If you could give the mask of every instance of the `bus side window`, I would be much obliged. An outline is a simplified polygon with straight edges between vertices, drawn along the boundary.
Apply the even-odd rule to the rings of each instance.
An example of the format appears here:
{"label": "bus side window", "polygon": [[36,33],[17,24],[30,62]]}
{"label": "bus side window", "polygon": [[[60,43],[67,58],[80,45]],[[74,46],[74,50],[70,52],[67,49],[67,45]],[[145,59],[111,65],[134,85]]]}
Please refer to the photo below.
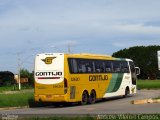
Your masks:
{"label": "bus side window", "polygon": [[122,63],[121,61],[121,69],[122,73],[129,73],[129,67],[127,61],[123,61]]}
{"label": "bus side window", "polygon": [[79,73],[85,73],[86,71],[85,63],[83,59],[79,59],[78,64],[78,69]]}
{"label": "bus side window", "polygon": [[91,60],[86,60],[86,72],[88,73],[92,73],[93,71],[93,64]]}
{"label": "bus side window", "polygon": [[111,73],[112,71],[112,66],[111,61],[106,61],[105,64],[105,69],[107,73]]}
{"label": "bus side window", "polygon": [[121,71],[120,62],[118,61],[113,61],[113,72],[118,73],[122,72]]}
{"label": "bus side window", "polygon": [[86,68],[84,64],[81,64],[79,68],[79,72],[81,73],[85,73],[86,72]]}
{"label": "bus side window", "polygon": [[131,72],[134,73],[135,73],[135,66],[133,62],[129,62],[130,64]]}
{"label": "bus side window", "polygon": [[68,59],[69,63],[69,67],[70,73],[77,73],[78,72],[77,61],[76,59]]}
{"label": "bus side window", "polygon": [[79,65],[78,69],[79,73],[92,73],[93,71],[93,64],[91,60],[89,60],[79,59]]}
{"label": "bus side window", "polygon": [[105,65],[103,61],[101,60],[96,60],[95,63],[95,67],[96,73],[104,73],[105,71]]}

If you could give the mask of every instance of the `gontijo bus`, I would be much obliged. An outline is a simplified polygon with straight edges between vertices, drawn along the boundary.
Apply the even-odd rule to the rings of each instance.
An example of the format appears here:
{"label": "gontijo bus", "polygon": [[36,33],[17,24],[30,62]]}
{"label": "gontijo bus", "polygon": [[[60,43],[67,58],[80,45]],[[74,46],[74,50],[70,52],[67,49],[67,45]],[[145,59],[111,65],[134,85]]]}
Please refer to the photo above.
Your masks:
{"label": "gontijo bus", "polygon": [[[53,53],[45,53],[43,54],[38,54],[35,59],[35,94],[34,94],[36,102],[78,102],[84,104],[91,103],[89,104],[95,103],[96,99],[117,96],[127,96],[128,94],[132,94],[136,93],[136,69],[134,64],[132,60],[128,59],[124,59],[116,58],[110,56],[91,54],[75,54]],[[139,68],[138,70],[137,75],[139,72]]]}

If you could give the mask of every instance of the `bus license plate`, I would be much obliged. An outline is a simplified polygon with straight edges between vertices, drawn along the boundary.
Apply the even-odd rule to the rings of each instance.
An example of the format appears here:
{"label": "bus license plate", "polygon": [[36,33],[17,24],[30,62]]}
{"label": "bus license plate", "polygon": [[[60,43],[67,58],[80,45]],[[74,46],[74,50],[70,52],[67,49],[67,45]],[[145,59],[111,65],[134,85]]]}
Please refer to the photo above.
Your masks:
{"label": "bus license plate", "polygon": [[46,95],[46,98],[50,99],[51,97],[52,99],[52,95]]}

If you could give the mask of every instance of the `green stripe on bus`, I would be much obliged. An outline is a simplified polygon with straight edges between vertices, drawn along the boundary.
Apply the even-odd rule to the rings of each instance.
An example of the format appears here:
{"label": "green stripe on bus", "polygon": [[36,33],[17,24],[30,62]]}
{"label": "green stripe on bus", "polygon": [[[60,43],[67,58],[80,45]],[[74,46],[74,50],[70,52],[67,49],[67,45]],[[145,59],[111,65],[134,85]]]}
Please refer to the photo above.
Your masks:
{"label": "green stripe on bus", "polygon": [[108,93],[112,92],[116,83],[116,79],[117,81],[118,74],[112,74],[112,78],[111,78],[107,92]]}
{"label": "green stripe on bus", "polygon": [[119,88],[122,82],[123,77],[123,73],[119,73],[117,79],[117,81],[114,88],[112,92],[116,92]]}
{"label": "green stripe on bus", "polygon": [[112,78],[109,84],[109,86],[107,90],[107,93],[116,92],[119,88],[122,82],[123,77],[123,73],[114,73],[112,76]]}

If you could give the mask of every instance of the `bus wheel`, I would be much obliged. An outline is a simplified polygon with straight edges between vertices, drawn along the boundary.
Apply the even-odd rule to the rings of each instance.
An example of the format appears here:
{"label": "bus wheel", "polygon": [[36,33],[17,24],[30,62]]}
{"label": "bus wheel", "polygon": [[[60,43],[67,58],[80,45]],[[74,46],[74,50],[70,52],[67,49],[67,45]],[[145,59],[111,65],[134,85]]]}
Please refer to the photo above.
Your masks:
{"label": "bus wheel", "polygon": [[89,104],[94,104],[96,100],[96,94],[94,90],[92,90],[89,97],[89,102],[88,100]]}
{"label": "bus wheel", "polygon": [[86,105],[88,101],[88,95],[87,91],[84,91],[82,95],[82,98],[81,105]]}
{"label": "bus wheel", "polygon": [[125,91],[125,95],[122,97],[127,97],[129,93],[129,87],[126,87]]}

